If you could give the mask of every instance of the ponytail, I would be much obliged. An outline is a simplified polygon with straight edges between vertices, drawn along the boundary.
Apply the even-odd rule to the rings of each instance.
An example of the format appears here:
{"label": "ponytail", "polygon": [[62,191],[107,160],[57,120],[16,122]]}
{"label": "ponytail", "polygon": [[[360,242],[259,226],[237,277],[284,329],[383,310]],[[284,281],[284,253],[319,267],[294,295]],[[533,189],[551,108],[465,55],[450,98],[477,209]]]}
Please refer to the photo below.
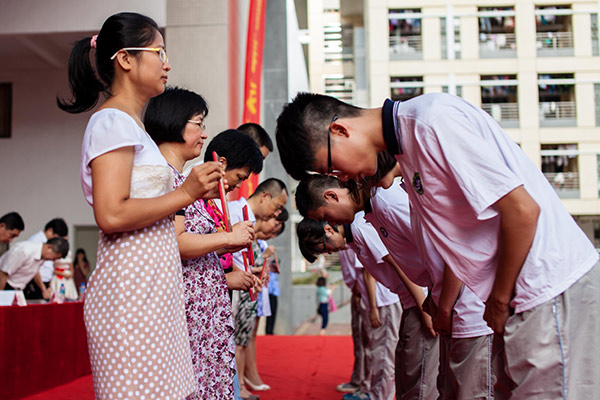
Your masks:
{"label": "ponytail", "polygon": [[[70,113],[78,113],[90,110],[97,104],[101,92],[108,93],[115,77],[115,61],[111,60],[111,56],[116,52],[125,47],[145,47],[151,43],[159,29],[158,25],[150,18],[140,14],[127,12],[113,15],[105,21],[98,35],[82,39],[75,44],[70,56],[68,68],[69,84],[72,94],[71,99],[67,100],[62,99],[57,96],[57,104],[60,109]],[[90,51],[92,47],[92,40],[96,45],[96,50],[93,55],[95,59],[95,70],[90,61]]]}
{"label": "ponytail", "polygon": [[69,84],[72,94],[72,98],[67,101],[60,99],[57,95],[57,104],[60,109],[70,113],[78,113],[87,111],[91,109],[97,104],[100,93],[106,90],[105,85],[97,79],[95,72],[90,61],[91,37],[79,40],[74,46],[70,56],[68,67]]}

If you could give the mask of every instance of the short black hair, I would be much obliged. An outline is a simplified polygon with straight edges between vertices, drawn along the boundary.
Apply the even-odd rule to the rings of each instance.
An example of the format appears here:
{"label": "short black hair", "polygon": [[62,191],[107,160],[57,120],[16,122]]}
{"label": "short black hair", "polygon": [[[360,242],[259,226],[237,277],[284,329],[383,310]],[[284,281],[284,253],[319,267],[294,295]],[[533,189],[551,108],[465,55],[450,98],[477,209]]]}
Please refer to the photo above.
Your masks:
{"label": "short black hair", "polygon": [[273,143],[269,135],[265,129],[260,125],[252,122],[248,122],[241,125],[237,128],[240,131],[251,137],[258,145],[260,147],[266,147],[271,153],[274,149]]}
{"label": "short black hair", "polygon": [[327,283],[326,278],[321,276],[317,279],[316,284],[319,287],[326,286]]}
{"label": "short black hair", "polygon": [[358,202],[360,199],[358,185],[354,180],[349,180],[344,182],[333,176],[317,174],[312,174],[298,184],[295,195],[296,208],[303,217],[307,217],[308,212],[318,209],[326,204],[323,194],[327,189],[334,188],[343,188],[348,190],[353,200]]}
{"label": "short black hair", "polygon": [[362,109],[343,102],[333,97],[318,94],[306,93],[299,93],[291,102],[285,105],[277,120],[276,135],[277,144],[282,164],[289,175],[296,180],[301,180],[306,177],[307,173],[315,170],[315,162],[314,153],[326,143],[328,129],[334,116],[342,117],[355,117],[361,114]]}
{"label": "short black hair", "polygon": [[184,142],[183,133],[188,120],[196,115],[200,115],[204,117],[208,114],[208,106],[205,100],[201,95],[189,90],[177,87],[168,87],[163,93],[149,100],[144,116],[144,125],[146,130],[153,140],[158,144],[169,142],[180,143]]}
{"label": "short black hair", "polygon": [[5,224],[5,229],[10,230],[17,229],[23,231],[25,227],[24,222],[21,216],[16,212],[9,212],[0,218],[0,223]]}
{"label": "short black hair", "polygon": [[63,259],[67,256],[69,249],[69,242],[65,239],[62,237],[56,237],[48,240],[46,243],[52,246],[52,251],[57,254],[60,254]]}
{"label": "short black hair", "polygon": [[287,209],[286,208],[282,208],[281,211],[277,217],[275,217],[277,221],[282,222],[282,223],[288,220],[289,216],[289,213]]}
{"label": "short black hair", "polygon": [[257,174],[261,172],[263,167],[263,158],[258,146],[249,136],[238,130],[229,129],[220,133],[213,138],[207,146],[204,158],[204,162],[213,161],[212,154],[214,150],[218,155],[226,158],[227,162],[227,166],[226,170],[230,170],[240,168],[249,167],[250,172]]}
{"label": "short black hair", "polygon": [[60,236],[61,237],[66,237],[68,234],[68,227],[64,219],[60,218],[54,218],[45,225],[44,230],[45,231],[49,229],[52,229],[54,233]]}
{"label": "short black hair", "polygon": [[[317,255],[323,253],[324,249],[317,246],[322,246],[324,242],[325,228],[328,223],[324,221],[317,221],[306,217],[297,225],[296,230],[300,251],[304,258],[311,263],[315,261]],[[336,231],[337,231],[337,227],[333,225],[329,225]]]}
{"label": "short black hair", "polygon": [[279,179],[275,178],[268,178],[259,184],[252,195],[250,197],[264,193],[269,193],[273,197],[279,197],[284,190],[287,192],[287,189],[285,183]]}

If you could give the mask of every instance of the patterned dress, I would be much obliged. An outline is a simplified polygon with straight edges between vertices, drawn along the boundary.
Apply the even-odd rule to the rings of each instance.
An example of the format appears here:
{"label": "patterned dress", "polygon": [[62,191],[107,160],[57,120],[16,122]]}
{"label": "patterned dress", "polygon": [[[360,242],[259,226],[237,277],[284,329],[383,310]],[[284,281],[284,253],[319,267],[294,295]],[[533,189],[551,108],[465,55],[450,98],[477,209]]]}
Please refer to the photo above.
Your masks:
{"label": "patterned dress", "polygon": [[[186,314],[194,371],[197,381],[197,392],[187,399],[234,399],[233,378],[235,371],[235,349],[233,339],[234,330],[231,305],[227,289],[227,285],[223,268],[216,253],[212,252],[203,256],[182,261],[183,269]],[[208,234],[217,232],[215,224],[206,211],[200,199],[185,208],[185,232],[196,234]],[[175,179],[175,187],[180,186],[186,178],[171,166]]]}
{"label": "patterned dress", "polygon": [[[188,334],[184,316],[183,287],[175,229],[171,218],[165,218],[147,227],[128,232],[108,234],[101,232],[98,247],[97,266],[90,279],[86,292],[84,315],[96,399],[182,399],[194,391],[194,378],[190,356],[190,345],[186,339]],[[132,171],[131,198],[144,198],[157,197],[172,190],[172,176],[167,166],[134,166]]]}

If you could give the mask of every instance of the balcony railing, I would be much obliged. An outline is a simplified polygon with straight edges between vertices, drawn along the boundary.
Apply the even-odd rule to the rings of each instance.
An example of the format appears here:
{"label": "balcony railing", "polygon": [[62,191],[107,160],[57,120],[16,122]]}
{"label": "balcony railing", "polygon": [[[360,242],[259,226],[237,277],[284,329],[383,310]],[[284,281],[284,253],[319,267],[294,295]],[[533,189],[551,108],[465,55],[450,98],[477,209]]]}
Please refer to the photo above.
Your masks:
{"label": "balcony railing", "polygon": [[390,36],[389,42],[390,52],[390,59],[393,60],[418,59],[422,59],[422,35],[413,35],[411,36]]}
{"label": "balcony railing", "polygon": [[516,37],[514,33],[504,33],[492,34],[480,33],[479,43],[480,53],[480,58],[505,58],[516,57]]}
{"label": "balcony railing", "polygon": [[539,106],[540,126],[545,127],[553,127],[576,126],[577,122],[576,117],[576,102],[541,102]]}
{"label": "balcony railing", "polygon": [[482,109],[491,115],[493,119],[497,121],[500,126],[504,128],[519,128],[519,112],[517,103],[482,103]]}
{"label": "balcony railing", "polygon": [[578,172],[560,172],[556,173],[544,172],[544,174],[557,193],[561,198],[580,198],[579,177]]}
{"label": "balcony railing", "polygon": [[538,32],[536,34],[537,56],[573,56],[573,32]]}

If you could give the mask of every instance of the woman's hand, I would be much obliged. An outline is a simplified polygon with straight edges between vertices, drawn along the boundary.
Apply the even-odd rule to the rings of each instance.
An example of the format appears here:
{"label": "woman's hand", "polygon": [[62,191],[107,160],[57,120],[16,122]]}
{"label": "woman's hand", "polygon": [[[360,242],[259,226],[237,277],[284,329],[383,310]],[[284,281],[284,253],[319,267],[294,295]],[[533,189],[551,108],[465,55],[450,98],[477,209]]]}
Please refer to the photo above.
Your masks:
{"label": "woman's hand", "polygon": [[222,165],[220,163],[212,162],[207,162],[193,168],[188,176],[180,188],[194,201],[201,198],[208,199],[219,197],[219,180],[224,177],[224,173]]}
{"label": "woman's hand", "polygon": [[275,252],[275,247],[271,245],[266,248],[262,255],[265,260],[272,256]]}
{"label": "woman's hand", "polygon": [[235,224],[232,228],[232,232],[228,233],[228,244],[227,248],[228,252],[235,252],[248,246],[253,242],[255,233],[252,222],[248,221],[242,221]]}
{"label": "woman's hand", "polygon": [[249,273],[234,267],[233,271],[226,274],[227,287],[231,290],[240,290],[247,291],[253,286],[254,282],[253,275]]}

